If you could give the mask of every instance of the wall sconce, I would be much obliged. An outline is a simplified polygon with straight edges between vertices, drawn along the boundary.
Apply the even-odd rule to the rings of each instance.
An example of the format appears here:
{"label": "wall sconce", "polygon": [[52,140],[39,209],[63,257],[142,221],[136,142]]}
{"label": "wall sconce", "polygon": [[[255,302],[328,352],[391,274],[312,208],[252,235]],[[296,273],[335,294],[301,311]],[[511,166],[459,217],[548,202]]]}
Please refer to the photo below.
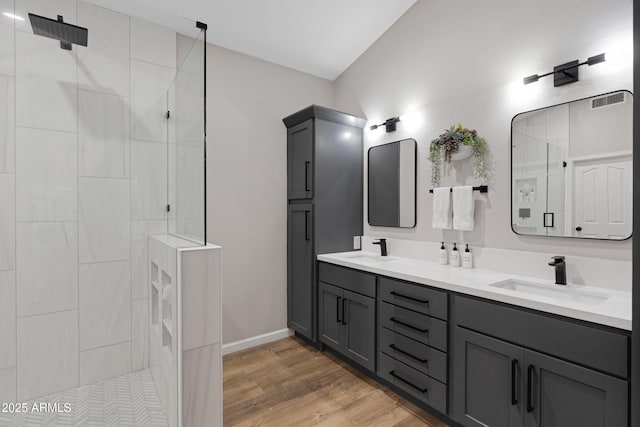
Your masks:
{"label": "wall sconce", "polygon": [[396,123],[400,121],[400,117],[393,117],[388,119],[383,123],[371,126],[370,129],[373,130],[377,129],[379,127],[385,126],[385,130],[387,133],[391,132],[396,131]]}
{"label": "wall sconce", "polygon": [[554,87],[558,87],[567,84],[579,81],[579,66],[586,65],[594,65],[605,61],[605,53],[604,53],[587,58],[587,61],[580,63],[578,59],[561,65],[555,66],[553,71],[542,75],[535,74],[524,78],[523,80],[524,84],[532,83],[538,81],[540,77],[545,77],[550,75],[554,75]]}

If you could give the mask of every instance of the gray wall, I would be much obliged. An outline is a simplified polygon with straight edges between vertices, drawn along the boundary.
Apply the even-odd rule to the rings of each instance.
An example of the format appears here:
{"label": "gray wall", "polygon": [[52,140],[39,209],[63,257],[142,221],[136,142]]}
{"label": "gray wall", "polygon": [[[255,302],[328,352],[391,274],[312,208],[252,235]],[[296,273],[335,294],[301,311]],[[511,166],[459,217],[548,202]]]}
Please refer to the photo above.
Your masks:
{"label": "gray wall", "polygon": [[[366,116],[371,123],[379,123],[392,116],[402,115],[396,133],[385,134],[383,129],[365,132],[365,151],[371,145],[411,137],[418,141],[418,224],[413,231],[371,227],[365,223],[365,234],[428,241],[464,241],[479,246],[544,252],[551,247],[563,254],[631,260],[631,242],[601,242],[516,236],[510,229],[510,120],[517,113],[611,91],[632,88],[632,2],[625,0],[599,1],[595,0],[559,2],[552,0],[529,2],[433,0],[418,2],[367,51],[335,81],[336,109]],[[493,175],[488,196],[477,196],[475,231],[462,234],[453,231],[443,232],[431,228],[430,164],[428,160],[428,144],[446,127],[458,122],[475,129],[489,141]],[[575,59],[583,60],[606,51],[607,62],[590,67],[580,67],[580,82],[554,89],[551,76],[526,86],[522,82],[523,76],[548,72],[556,65]],[[441,183],[447,185],[471,184],[471,161],[455,163],[445,174]]]}
{"label": "gray wall", "polygon": [[286,328],[286,129],[281,119],[313,103],[329,107],[333,106],[333,87],[331,82],[215,46],[208,45],[208,150],[207,199],[208,241],[223,245],[223,343],[229,343]]}

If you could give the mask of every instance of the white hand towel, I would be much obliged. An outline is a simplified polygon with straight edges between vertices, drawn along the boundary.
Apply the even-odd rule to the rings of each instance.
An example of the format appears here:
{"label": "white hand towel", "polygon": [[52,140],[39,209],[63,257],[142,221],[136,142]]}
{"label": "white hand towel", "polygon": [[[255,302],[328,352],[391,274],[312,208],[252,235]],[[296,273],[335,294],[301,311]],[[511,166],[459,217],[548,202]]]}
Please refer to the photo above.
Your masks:
{"label": "white hand towel", "polygon": [[470,231],[474,229],[474,211],[473,188],[472,186],[453,187],[453,228],[457,230]]}
{"label": "white hand towel", "polygon": [[433,213],[432,224],[433,228],[446,229],[451,229],[451,187],[441,187],[433,189]]}

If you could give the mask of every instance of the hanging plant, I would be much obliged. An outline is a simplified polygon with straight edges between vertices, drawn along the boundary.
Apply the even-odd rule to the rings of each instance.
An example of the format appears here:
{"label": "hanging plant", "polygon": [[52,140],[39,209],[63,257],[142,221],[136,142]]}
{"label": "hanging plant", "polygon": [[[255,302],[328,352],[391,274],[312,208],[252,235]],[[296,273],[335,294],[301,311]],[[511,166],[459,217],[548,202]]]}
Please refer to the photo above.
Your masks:
{"label": "hanging plant", "polygon": [[488,173],[485,161],[485,156],[488,150],[487,144],[486,140],[478,135],[476,130],[470,130],[459,124],[457,126],[453,125],[437,138],[430,143],[429,159],[432,164],[432,185],[437,186],[440,180],[442,167],[445,162],[450,163],[453,156],[460,152],[461,147],[470,147],[473,158],[473,174],[475,178],[483,180],[488,179]]}

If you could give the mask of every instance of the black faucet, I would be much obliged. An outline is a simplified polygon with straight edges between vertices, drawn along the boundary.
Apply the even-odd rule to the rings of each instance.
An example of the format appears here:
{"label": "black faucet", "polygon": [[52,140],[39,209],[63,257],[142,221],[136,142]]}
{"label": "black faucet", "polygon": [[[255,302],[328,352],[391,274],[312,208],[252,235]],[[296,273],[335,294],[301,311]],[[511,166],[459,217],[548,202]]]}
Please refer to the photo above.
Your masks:
{"label": "black faucet", "polygon": [[555,267],[555,271],[556,279],[555,283],[558,285],[567,285],[566,276],[566,264],[564,256],[552,256],[553,261],[549,263],[549,265]]}
{"label": "black faucet", "polygon": [[380,245],[381,255],[382,256],[386,256],[388,255],[387,248],[386,240],[385,238],[381,238],[377,241],[375,241],[371,244],[378,245]]}

